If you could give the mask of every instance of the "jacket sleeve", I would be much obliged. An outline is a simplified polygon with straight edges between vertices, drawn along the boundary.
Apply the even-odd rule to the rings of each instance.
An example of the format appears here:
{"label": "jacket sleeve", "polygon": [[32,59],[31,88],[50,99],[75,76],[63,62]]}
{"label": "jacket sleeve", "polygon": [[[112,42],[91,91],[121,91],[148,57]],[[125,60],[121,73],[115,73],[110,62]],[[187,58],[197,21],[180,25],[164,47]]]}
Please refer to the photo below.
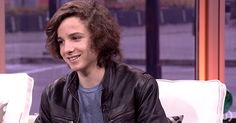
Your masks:
{"label": "jacket sleeve", "polygon": [[141,82],[143,83],[139,85],[138,90],[138,97],[137,95],[138,101],[138,115],[137,122],[140,123],[168,123],[168,121],[165,113],[160,101],[159,96],[159,92],[158,85],[155,79],[153,78]]}
{"label": "jacket sleeve", "polygon": [[51,123],[50,116],[49,100],[48,99],[48,88],[45,88],[41,96],[41,101],[39,110],[39,114],[35,121],[33,122],[36,123]]}

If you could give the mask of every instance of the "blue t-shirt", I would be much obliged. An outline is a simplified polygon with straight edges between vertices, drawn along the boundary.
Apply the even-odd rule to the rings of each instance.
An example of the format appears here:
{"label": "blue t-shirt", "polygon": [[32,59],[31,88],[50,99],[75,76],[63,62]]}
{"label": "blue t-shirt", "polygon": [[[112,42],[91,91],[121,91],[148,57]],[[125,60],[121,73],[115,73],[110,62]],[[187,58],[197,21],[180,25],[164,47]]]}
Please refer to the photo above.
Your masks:
{"label": "blue t-shirt", "polygon": [[101,96],[103,87],[100,83],[99,85],[92,88],[84,88],[81,86],[79,86],[79,92],[78,90],[79,98],[80,118],[80,122],[83,123],[103,123],[103,119],[102,112],[100,106],[101,108]]}

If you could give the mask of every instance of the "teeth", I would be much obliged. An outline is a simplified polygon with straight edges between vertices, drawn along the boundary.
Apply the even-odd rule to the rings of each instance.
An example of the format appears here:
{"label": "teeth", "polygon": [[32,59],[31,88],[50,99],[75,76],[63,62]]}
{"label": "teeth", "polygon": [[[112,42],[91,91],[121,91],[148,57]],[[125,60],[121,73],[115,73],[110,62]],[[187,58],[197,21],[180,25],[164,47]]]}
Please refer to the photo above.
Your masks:
{"label": "teeth", "polygon": [[76,56],[68,58],[70,61],[74,61],[79,58],[79,56]]}

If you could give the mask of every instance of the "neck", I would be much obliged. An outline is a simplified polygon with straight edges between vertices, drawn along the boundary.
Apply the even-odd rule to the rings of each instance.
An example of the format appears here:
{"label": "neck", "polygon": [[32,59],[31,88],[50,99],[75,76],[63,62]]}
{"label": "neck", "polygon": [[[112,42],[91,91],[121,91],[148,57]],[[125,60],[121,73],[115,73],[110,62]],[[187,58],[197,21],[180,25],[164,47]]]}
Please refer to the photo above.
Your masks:
{"label": "neck", "polygon": [[105,68],[103,67],[96,66],[96,67],[89,71],[85,72],[77,72],[79,77],[80,83],[81,86],[85,88],[91,88],[96,86],[101,83],[102,80],[105,73]]}

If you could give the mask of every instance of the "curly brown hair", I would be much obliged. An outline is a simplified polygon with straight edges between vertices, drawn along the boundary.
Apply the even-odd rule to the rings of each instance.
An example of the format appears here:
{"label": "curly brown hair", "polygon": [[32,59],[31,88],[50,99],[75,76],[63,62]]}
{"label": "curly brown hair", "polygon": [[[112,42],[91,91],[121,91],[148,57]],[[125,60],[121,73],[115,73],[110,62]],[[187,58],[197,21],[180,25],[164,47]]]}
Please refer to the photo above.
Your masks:
{"label": "curly brown hair", "polygon": [[47,38],[46,47],[52,55],[53,57],[57,58],[62,59],[62,56],[60,54],[60,49],[59,44],[57,41],[57,31],[59,26],[64,19],[74,16],[80,18],[86,25],[91,34],[91,48],[95,50],[98,54],[97,59],[98,60],[97,64],[101,67],[106,65],[115,58],[118,58],[120,61],[122,56],[119,48],[120,38],[120,31],[119,26],[115,20],[113,18],[109,10],[99,3],[95,1],[91,0],[81,0],[77,1],[71,1],[64,4],[57,10],[53,16],[49,21],[47,26],[46,31]]}

